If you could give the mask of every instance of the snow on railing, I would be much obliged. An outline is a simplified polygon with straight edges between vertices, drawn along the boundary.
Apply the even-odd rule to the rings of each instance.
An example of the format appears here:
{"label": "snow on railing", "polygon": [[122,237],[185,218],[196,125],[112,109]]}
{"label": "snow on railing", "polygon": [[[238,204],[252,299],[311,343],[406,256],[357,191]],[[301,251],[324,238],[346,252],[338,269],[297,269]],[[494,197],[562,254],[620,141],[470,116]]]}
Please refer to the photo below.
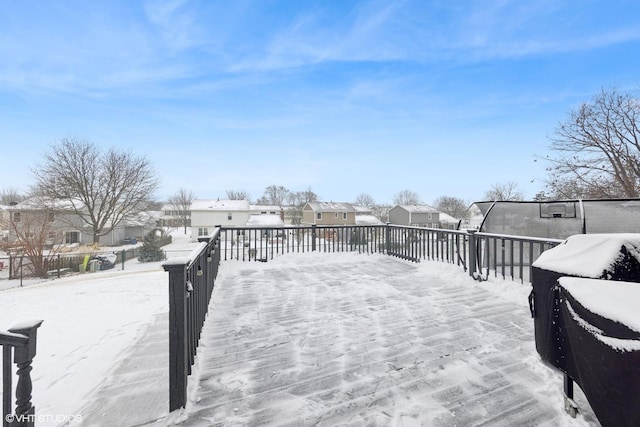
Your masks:
{"label": "snow on railing", "polygon": [[187,256],[180,258],[173,258],[163,264],[163,269],[169,273],[169,365],[170,411],[185,407],[187,398],[187,379],[193,365],[199,340],[218,271],[220,260],[220,231],[218,227],[211,236],[198,238],[201,244]]}
{"label": "snow on railing", "polygon": [[[43,321],[37,320],[22,323],[11,328],[7,331],[0,331],[0,344],[3,349],[2,377],[3,381],[3,407],[2,414],[3,426],[22,426],[29,427],[35,425],[35,408],[31,402],[32,383],[30,374],[32,361],[36,353],[36,342],[37,330]],[[16,404],[15,413],[12,408],[13,389],[12,384],[13,375],[12,368],[12,360],[14,356],[17,367],[17,375],[18,379],[15,392]]]}

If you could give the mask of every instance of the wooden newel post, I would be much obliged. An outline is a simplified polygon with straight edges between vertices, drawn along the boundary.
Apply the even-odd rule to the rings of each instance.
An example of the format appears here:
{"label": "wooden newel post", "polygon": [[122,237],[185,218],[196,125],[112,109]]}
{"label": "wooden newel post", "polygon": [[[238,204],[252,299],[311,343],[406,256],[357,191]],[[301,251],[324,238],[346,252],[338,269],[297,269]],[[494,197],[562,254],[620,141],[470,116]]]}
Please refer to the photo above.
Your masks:
{"label": "wooden newel post", "polygon": [[169,382],[170,394],[169,399],[170,411],[185,407],[187,398],[187,378],[189,370],[187,321],[187,263],[176,262],[163,264],[164,270],[169,273]]}
{"label": "wooden newel post", "polygon": [[35,408],[31,402],[32,383],[30,373],[32,369],[31,365],[36,353],[37,330],[44,321],[39,320],[17,325],[10,329],[9,332],[23,335],[27,337],[27,342],[23,345],[15,347],[15,362],[18,368],[17,372],[18,380],[16,388],[16,399],[15,420],[14,425],[21,427],[32,427],[35,423]]}

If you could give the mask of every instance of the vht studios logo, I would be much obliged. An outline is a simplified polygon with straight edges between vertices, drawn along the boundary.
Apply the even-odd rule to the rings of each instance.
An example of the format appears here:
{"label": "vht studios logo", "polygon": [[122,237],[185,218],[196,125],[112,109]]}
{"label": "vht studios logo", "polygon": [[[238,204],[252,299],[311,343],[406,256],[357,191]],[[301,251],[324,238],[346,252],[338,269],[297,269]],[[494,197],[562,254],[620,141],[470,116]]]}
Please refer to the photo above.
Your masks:
{"label": "vht studios logo", "polygon": [[39,414],[19,415],[9,414],[5,416],[5,421],[10,424],[14,422],[21,423],[32,423],[30,424],[39,423],[78,423],[82,422],[82,415],[57,415]]}

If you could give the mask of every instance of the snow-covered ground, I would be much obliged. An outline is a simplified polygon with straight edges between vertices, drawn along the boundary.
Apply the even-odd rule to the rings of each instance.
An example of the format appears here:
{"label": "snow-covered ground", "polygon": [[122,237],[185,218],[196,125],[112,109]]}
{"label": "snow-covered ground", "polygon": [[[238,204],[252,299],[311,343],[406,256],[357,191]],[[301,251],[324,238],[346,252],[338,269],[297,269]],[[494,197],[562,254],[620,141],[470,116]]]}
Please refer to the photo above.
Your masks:
{"label": "snow-covered ground", "polygon": [[[266,263],[223,261],[190,386],[193,390],[187,411],[187,425],[235,425],[254,421],[259,409],[266,424],[278,425],[263,412],[281,413],[280,422],[305,420],[311,423],[327,411],[325,403],[336,409],[323,425],[331,425],[331,421],[349,422],[349,418],[340,414],[352,403],[358,411],[351,413],[353,422],[378,421],[378,425],[428,425],[435,415],[442,423],[449,415],[446,404],[429,397],[423,388],[411,395],[411,380],[422,378],[427,384],[439,384],[443,400],[456,384],[466,381],[474,393],[490,385],[478,372],[489,375],[482,354],[495,353],[491,363],[502,364],[500,356],[513,350],[523,374],[514,374],[528,399],[539,400],[553,414],[541,420],[542,425],[597,426],[588,410],[575,421],[562,413],[561,376],[543,365],[534,349],[532,323],[527,317],[528,287],[501,280],[479,283],[472,281],[459,267],[433,262],[413,264],[381,255],[333,254],[290,254]],[[146,327],[168,310],[167,275],[158,263],[141,264],[132,259],[124,268],[62,278],[0,292],[0,329],[28,319],[43,319],[33,371],[33,401],[39,414],[77,416],[104,394],[101,384],[110,383],[118,366],[126,362]],[[459,310],[492,310],[497,306],[512,335],[506,343],[486,320],[461,320]],[[293,351],[271,367],[230,363],[225,367],[221,359],[282,350]],[[340,388],[330,389],[325,396],[315,396],[313,379],[338,380],[332,369],[342,363]],[[246,401],[233,399],[253,390],[268,389],[273,386],[282,393],[271,396],[272,409],[268,400],[257,401],[247,394]],[[440,325],[447,333],[422,343],[426,324]],[[195,245],[179,237],[174,242],[175,256],[182,256]],[[403,356],[412,341],[420,351],[412,361]],[[349,399],[349,393],[370,390],[362,399]],[[301,374],[303,383],[287,386],[281,381],[295,380]],[[440,351],[448,349],[444,358],[432,353],[431,344]],[[516,366],[496,366],[504,376]],[[475,344],[467,349],[461,339],[471,339]],[[389,383],[397,377],[407,388]],[[443,359],[438,365],[428,365],[433,358]],[[462,305],[453,304],[456,298],[464,300]],[[224,356],[224,351],[233,351],[233,356]],[[201,415],[212,409],[216,415]],[[461,418],[458,425],[469,425]],[[484,408],[485,413],[496,409]]]}
{"label": "snow-covered ground", "polygon": [[[161,267],[162,262],[140,263],[135,259],[126,262],[124,271],[120,265],[113,269],[92,273],[78,274],[57,279],[28,281],[28,286],[19,287],[19,280],[1,281],[7,289],[0,291],[0,329],[7,329],[15,324],[31,319],[44,320],[37,337],[37,353],[34,359],[32,375],[33,385],[32,400],[37,410],[37,414],[62,417],[76,415],[91,400],[91,392],[104,382],[114,368],[123,361],[140,335],[158,314],[168,312],[168,301],[167,274]],[[194,245],[188,242],[188,238],[176,233],[172,244],[167,248],[169,257],[173,253],[181,253]],[[36,425],[46,426],[59,424],[43,422]]]}

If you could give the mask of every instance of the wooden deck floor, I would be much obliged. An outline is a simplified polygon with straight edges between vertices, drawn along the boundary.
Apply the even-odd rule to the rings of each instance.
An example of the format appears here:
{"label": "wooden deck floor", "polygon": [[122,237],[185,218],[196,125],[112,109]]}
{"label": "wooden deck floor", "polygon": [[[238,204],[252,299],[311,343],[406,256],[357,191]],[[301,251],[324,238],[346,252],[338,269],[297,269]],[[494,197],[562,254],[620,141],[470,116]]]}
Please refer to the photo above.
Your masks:
{"label": "wooden deck floor", "polygon": [[578,419],[570,419],[562,410],[560,375],[542,365],[534,347],[533,324],[524,300],[520,305],[464,277],[461,270],[439,268],[438,274],[429,274],[428,265],[416,265],[381,255],[351,257],[343,262],[331,258],[297,257],[296,262],[238,263],[223,265],[200,345],[196,371],[199,381],[186,411],[185,426],[413,426],[598,426],[587,404]]}

